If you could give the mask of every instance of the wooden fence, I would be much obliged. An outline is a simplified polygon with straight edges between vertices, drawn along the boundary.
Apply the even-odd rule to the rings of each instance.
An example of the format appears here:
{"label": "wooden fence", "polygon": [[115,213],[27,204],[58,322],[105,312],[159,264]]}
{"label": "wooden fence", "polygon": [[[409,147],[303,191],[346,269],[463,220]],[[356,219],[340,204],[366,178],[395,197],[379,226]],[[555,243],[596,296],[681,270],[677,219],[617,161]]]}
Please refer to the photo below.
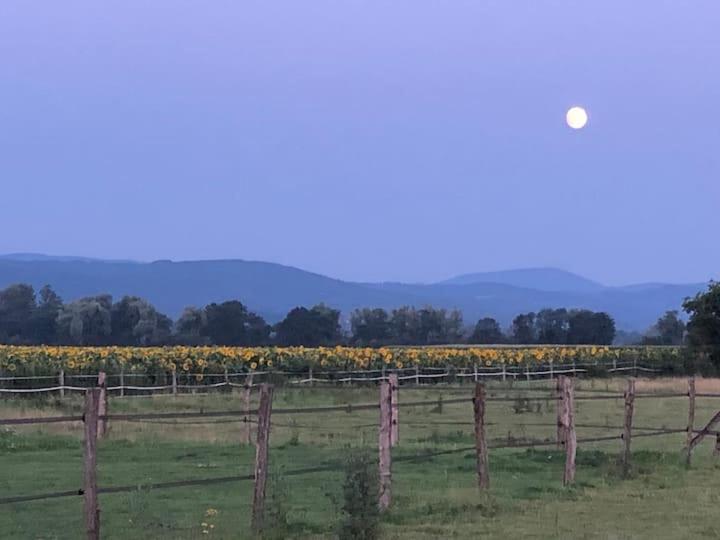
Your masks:
{"label": "wooden fence", "polygon": [[[694,448],[708,435],[716,435],[715,455],[720,454],[720,432],[713,430],[720,421],[720,410],[700,429],[694,429],[696,397],[711,397],[720,398],[720,394],[700,394],[696,392],[694,379],[689,379],[687,393],[637,394],[633,380],[628,380],[624,394],[575,396],[573,378],[562,375],[558,378],[554,397],[557,410],[557,428],[555,441],[509,442],[505,444],[493,444],[487,440],[485,416],[488,402],[511,401],[513,397],[488,397],[484,383],[476,382],[473,395],[444,401],[444,403],[471,404],[475,444],[471,447],[451,449],[412,457],[401,457],[397,461],[423,459],[445,454],[475,452],[477,483],[480,490],[489,489],[491,450],[503,448],[554,446],[564,450],[565,460],[561,482],[567,486],[574,482],[576,470],[576,453],[579,444],[616,440],[621,440],[620,458],[623,471],[627,473],[631,465],[631,442],[633,438],[655,436],[676,433],[685,435],[684,454],[689,465]],[[250,411],[248,396],[245,401],[247,407],[242,410],[192,412],[113,414],[108,411],[108,390],[103,384],[107,378],[100,376],[101,386],[86,390],[84,415],[80,416],[0,419],[0,425],[22,425],[67,422],[84,422],[83,487],[78,490],[0,498],[0,504],[27,502],[62,497],[82,496],[84,500],[84,516],[87,539],[100,539],[101,517],[98,494],[136,491],[137,486],[97,486],[97,440],[107,434],[109,422],[150,420],[230,417],[242,421],[244,425],[256,424],[254,470],[252,474],[158,483],[146,487],[158,489],[251,480],[254,484],[252,503],[252,529],[262,530],[265,507],[265,495],[269,463],[272,459],[269,445],[273,410],[273,385],[259,384],[259,408]],[[436,401],[399,401],[401,390],[398,374],[390,374],[387,380],[379,381],[379,402],[352,405],[275,409],[276,414],[298,414],[379,410],[378,433],[378,470],[379,482],[378,505],[381,510],[387,510],[392,504],[393,448],[400,444],[401,409],[432,405]],[[624,403],[624,422],[621,433],[616,435],[577,439],[574,407],[578,400],[622,399]],[[633,428],[636,400],[643,399],[688,397],[688,425],[684,428]],[[342,463],[285,471],[286,477],[342,469]]]}

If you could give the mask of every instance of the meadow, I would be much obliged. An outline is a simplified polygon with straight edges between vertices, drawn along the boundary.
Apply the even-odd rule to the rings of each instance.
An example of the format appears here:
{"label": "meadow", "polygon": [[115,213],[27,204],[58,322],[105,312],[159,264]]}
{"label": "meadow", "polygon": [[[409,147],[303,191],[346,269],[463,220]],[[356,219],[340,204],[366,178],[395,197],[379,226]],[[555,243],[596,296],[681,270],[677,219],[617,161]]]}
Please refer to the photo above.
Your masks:
{"label": "meadow", "polygon": [[[447,538],[716,538],[720,533],[716,511],[720,496],[720,472],[713,453],[714,439],[701,444],[689,469],[681,458],[685,433],[634,438],[632,467],[629,477],[623,477],[618,466],[620,440],[579,444],[576,483],[566,489],[561,482],[565,454],[554,447],[492,449],[495,445],[554,440],[556,416],[550,381],[487,384],[490,396],[512,398],[488,403],[491,489],[481,494],[476,485],[471,384],[407,386],[400,389],[400,443],[393,451],[393,504],[381,521],[381,537],[402,539]],[[99,486],[137,485],[131,492],[100,494],[102,538],[115,539],[250,538],[251,480],[157,490],[146,486],[157,482],[252,474],[255,448],[240,443],[244,425],[233,418],[188,420],[111,421],[108,436],[98,443]],[[331,413],[272,414],[267,538],[334,538],[342,504],[343,463],[352,449],[363,449],[377,457],[377,410],[351,410]],[[82,422],[7,427],[0,432],[0,488],[4,497],[78,489],[82,484]],[[82,497],[73,497],[0,505],[0,538],[71,539],[83,537]],[[220,394],[111,398],[110,413],[241,410],[241,391]],[[276,409],[378,402],[378,387],[278,387],[273,404]],[[577,400],[576,422],[579,439],[620,434],[623,421],[623,398]],[[634,423],[638,435],[647,427],[685,429],[689,401],[679,396],[636,400]],[[0,401],[0,418],[81,414],[83,406],[79,396],[10,398]],[[626,382],[622,379],[577,379],[577,398],[621,394]],[[688,382],[677,379],[637,380],[638,393],[683,393]],[[696,425],[703,425],[720,407],[718,398],[697,398]],[[698,392],[718,393],[720,380],[697,379]],[[293,475],[292,470],[326,466],[324,471]],[[402,402],[431,401],[423,406],[402,408]],[[467,403],[443,403],[466,396]]]}

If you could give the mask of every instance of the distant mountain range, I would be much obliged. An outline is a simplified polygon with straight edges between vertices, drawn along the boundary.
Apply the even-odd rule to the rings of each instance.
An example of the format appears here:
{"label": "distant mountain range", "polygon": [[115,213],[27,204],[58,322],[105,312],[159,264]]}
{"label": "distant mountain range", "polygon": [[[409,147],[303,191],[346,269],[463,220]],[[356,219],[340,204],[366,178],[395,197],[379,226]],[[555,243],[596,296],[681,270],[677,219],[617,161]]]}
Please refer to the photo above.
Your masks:
{"label": "distant mountain range", "polygon": [[186,261],[181,262],[163,261],[148,263],[28,254],[0,255],[0,289],[17,282],[30,283],[38,289],[48,283],[67,301],[90,295],[108,293],[114,296],[135,295],[148,299],[161,311],[176,318],[187,305],[203,306],[207,303],[238,299],[273,323],[294,307],[312,305],[322,302],[348,313],[357,307],[380,307],[388,309],[404,305],[456,308],[462,311],[467,324],[473,324],[479,317],[492,316],[507,326],[518,313],[558,307],[583,308],[608,312],[615,318],[618,328],[626,330],[645,330],[666,310],[679,309],[684,298],[695,294],[706,287],[705,283],[679,285],[651,283],[619,287],[609,287],[569,272],[551,268],[539,268],[467,274],[434,284],[370,283],[347,282],[275,263],[237,260]]}

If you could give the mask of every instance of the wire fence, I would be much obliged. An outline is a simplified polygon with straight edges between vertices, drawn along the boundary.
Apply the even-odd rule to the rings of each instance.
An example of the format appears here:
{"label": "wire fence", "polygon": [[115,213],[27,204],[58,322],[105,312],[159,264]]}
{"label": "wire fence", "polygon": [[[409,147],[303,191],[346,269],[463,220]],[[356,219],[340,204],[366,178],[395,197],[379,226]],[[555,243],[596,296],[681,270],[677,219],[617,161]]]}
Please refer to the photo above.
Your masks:
{"label": "wire fence", "polygon": [[[378,429],[381,454],[383,445],[396,446],[390,435],[383,443],[383,429],[394,430],[398,425],[437,426],[468,426],[474,429],[476,437],[475,445],[421,451],[407,455],[401,454],[391,457],[395,463],[428,461],[440,456],[456,454],[473,454],[478,456],[491,450],[522,448],[559,448],[569,456],[571,451],[569,440],[576,446],[620,440],[629,451],[629,439],[666,436],[685,433],[689,445],[692,437],[716,436],[720,439],[720,434],[711,423],[697,430],[691,421],[688,427],[632,425],[633,410],[628,411],[628,400],[680,398],[689,399],[693,417],[695,398],[720,398],[720,393],[695,393],[693,384],[687,392],[614,392],[607,390],[572,391],[566,396],[560,390],[560,382],[556,388],[535,389],[548,395],[532,395],[529,399],[525,392],[508,395],[516,389],[508,388],[487,395],[484,384],[475,385],[475,394],[456,397],[451,396],[468,389],[454,389],[449,397],[443,397],[443,392],[435,399],[397,401],[402,377],[401,373],[383,373],[381,381],[381,399],[376,402],[353,403],[296,407],[274,407],[264,412],[262,398],[271,386],[263,383],[235,384],[249,391],[260,386],[261,404],[250,408],[202,411],[112,413],[86,409],[83,415],[40,416],[21,418],[0,418],[0,426],[14,426],[68,423],[82,423],[86,430],[85,441],[94,435],[88,435],[88,422],[107,423],[123,422],[172,425],[178,427],[199,424],[237,423],[257,428],[259,441],[262,429],[279,428],[320,431],[324,426],[296,420],[340,413],[380,412],[380,423],[343,422],[344,430]],[[525,437],[485,440],[484,429],[488,426],[510,426],[512,422],[486,422],[478,416],[478,399],[485,406],[492,403],[513,403],[520,399],[556,404],[558,412],[558,422],[523,422],[522,426],[539,428],[564,427],[565,434],[545,438]],[[126,493],[141,490],[159,490],[240,482],[252,482],[256,487],[259,481],[259,466],[256,460],[254,473],[131,484],[83,487],[76,489],[12,495],[0,498],[0,505],[5,505],[74,497],[97,498],[98,494]],[[578,401],[622,401],[625,409],[625,425],[590,422],[575,422],[572,413],[561,418],[561,410],[572,410]],[[467,421],[415,421],[398,416],[401,411],[466,404],[469,412],[473,406],[476,414]],[[296,467],[282,472],[287,477],[308,475],[323,472],[341,472],[345,465],[345,460],[336,460],[305,467]],[[603,430],[616,433],[580,437],[575,435],[575,429]],[[98,388],[77,387],[87,394],[118,391],[115,385]],[[570,377],[560,377],[564,384],[572,385]],[[383,391],[390,392],[389,403],[384,402]],[[290,421],[275,421],[276,416],[290,417]],[[97,381],[91,376],[84,376],[87,381]],[[90,467],[86,453],[85,468]],[[379,465],[382,474],[382,456]],[[477,471],[479,476],[488,472]]]}

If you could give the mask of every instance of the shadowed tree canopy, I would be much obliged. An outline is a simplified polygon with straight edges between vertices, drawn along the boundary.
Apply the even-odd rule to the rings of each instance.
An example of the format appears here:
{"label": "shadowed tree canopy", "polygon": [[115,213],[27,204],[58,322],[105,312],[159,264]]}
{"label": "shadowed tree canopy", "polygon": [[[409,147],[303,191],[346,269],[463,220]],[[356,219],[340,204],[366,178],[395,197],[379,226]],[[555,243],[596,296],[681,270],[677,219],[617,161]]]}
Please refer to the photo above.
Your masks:
{"label": "shadowed tree canopy", "polygon": [[476,324],[468,342],[474,344],[496,344],[503,343],[505,338],[502,332],[499,324],[495,319],[487,317],[479,320]]}
{"label": "shadowed tree canopy", "polygon": [[340,312],[321,304],[310,309],[299,307],[292,309],[282,321],[276,325],[276,340],[280,345],[293,346],[303,345],[313,347],[339,343],[342,337],[339,322]]}
{"label": "shadowed tree canopy", "polygon": [[694,297],[686,299],[683,305],[684,310],[689,314],[689,320],[687,326],[688,341],[695,346],[720,346],[720,283],[711,281],[707,291],[698,294]]}

